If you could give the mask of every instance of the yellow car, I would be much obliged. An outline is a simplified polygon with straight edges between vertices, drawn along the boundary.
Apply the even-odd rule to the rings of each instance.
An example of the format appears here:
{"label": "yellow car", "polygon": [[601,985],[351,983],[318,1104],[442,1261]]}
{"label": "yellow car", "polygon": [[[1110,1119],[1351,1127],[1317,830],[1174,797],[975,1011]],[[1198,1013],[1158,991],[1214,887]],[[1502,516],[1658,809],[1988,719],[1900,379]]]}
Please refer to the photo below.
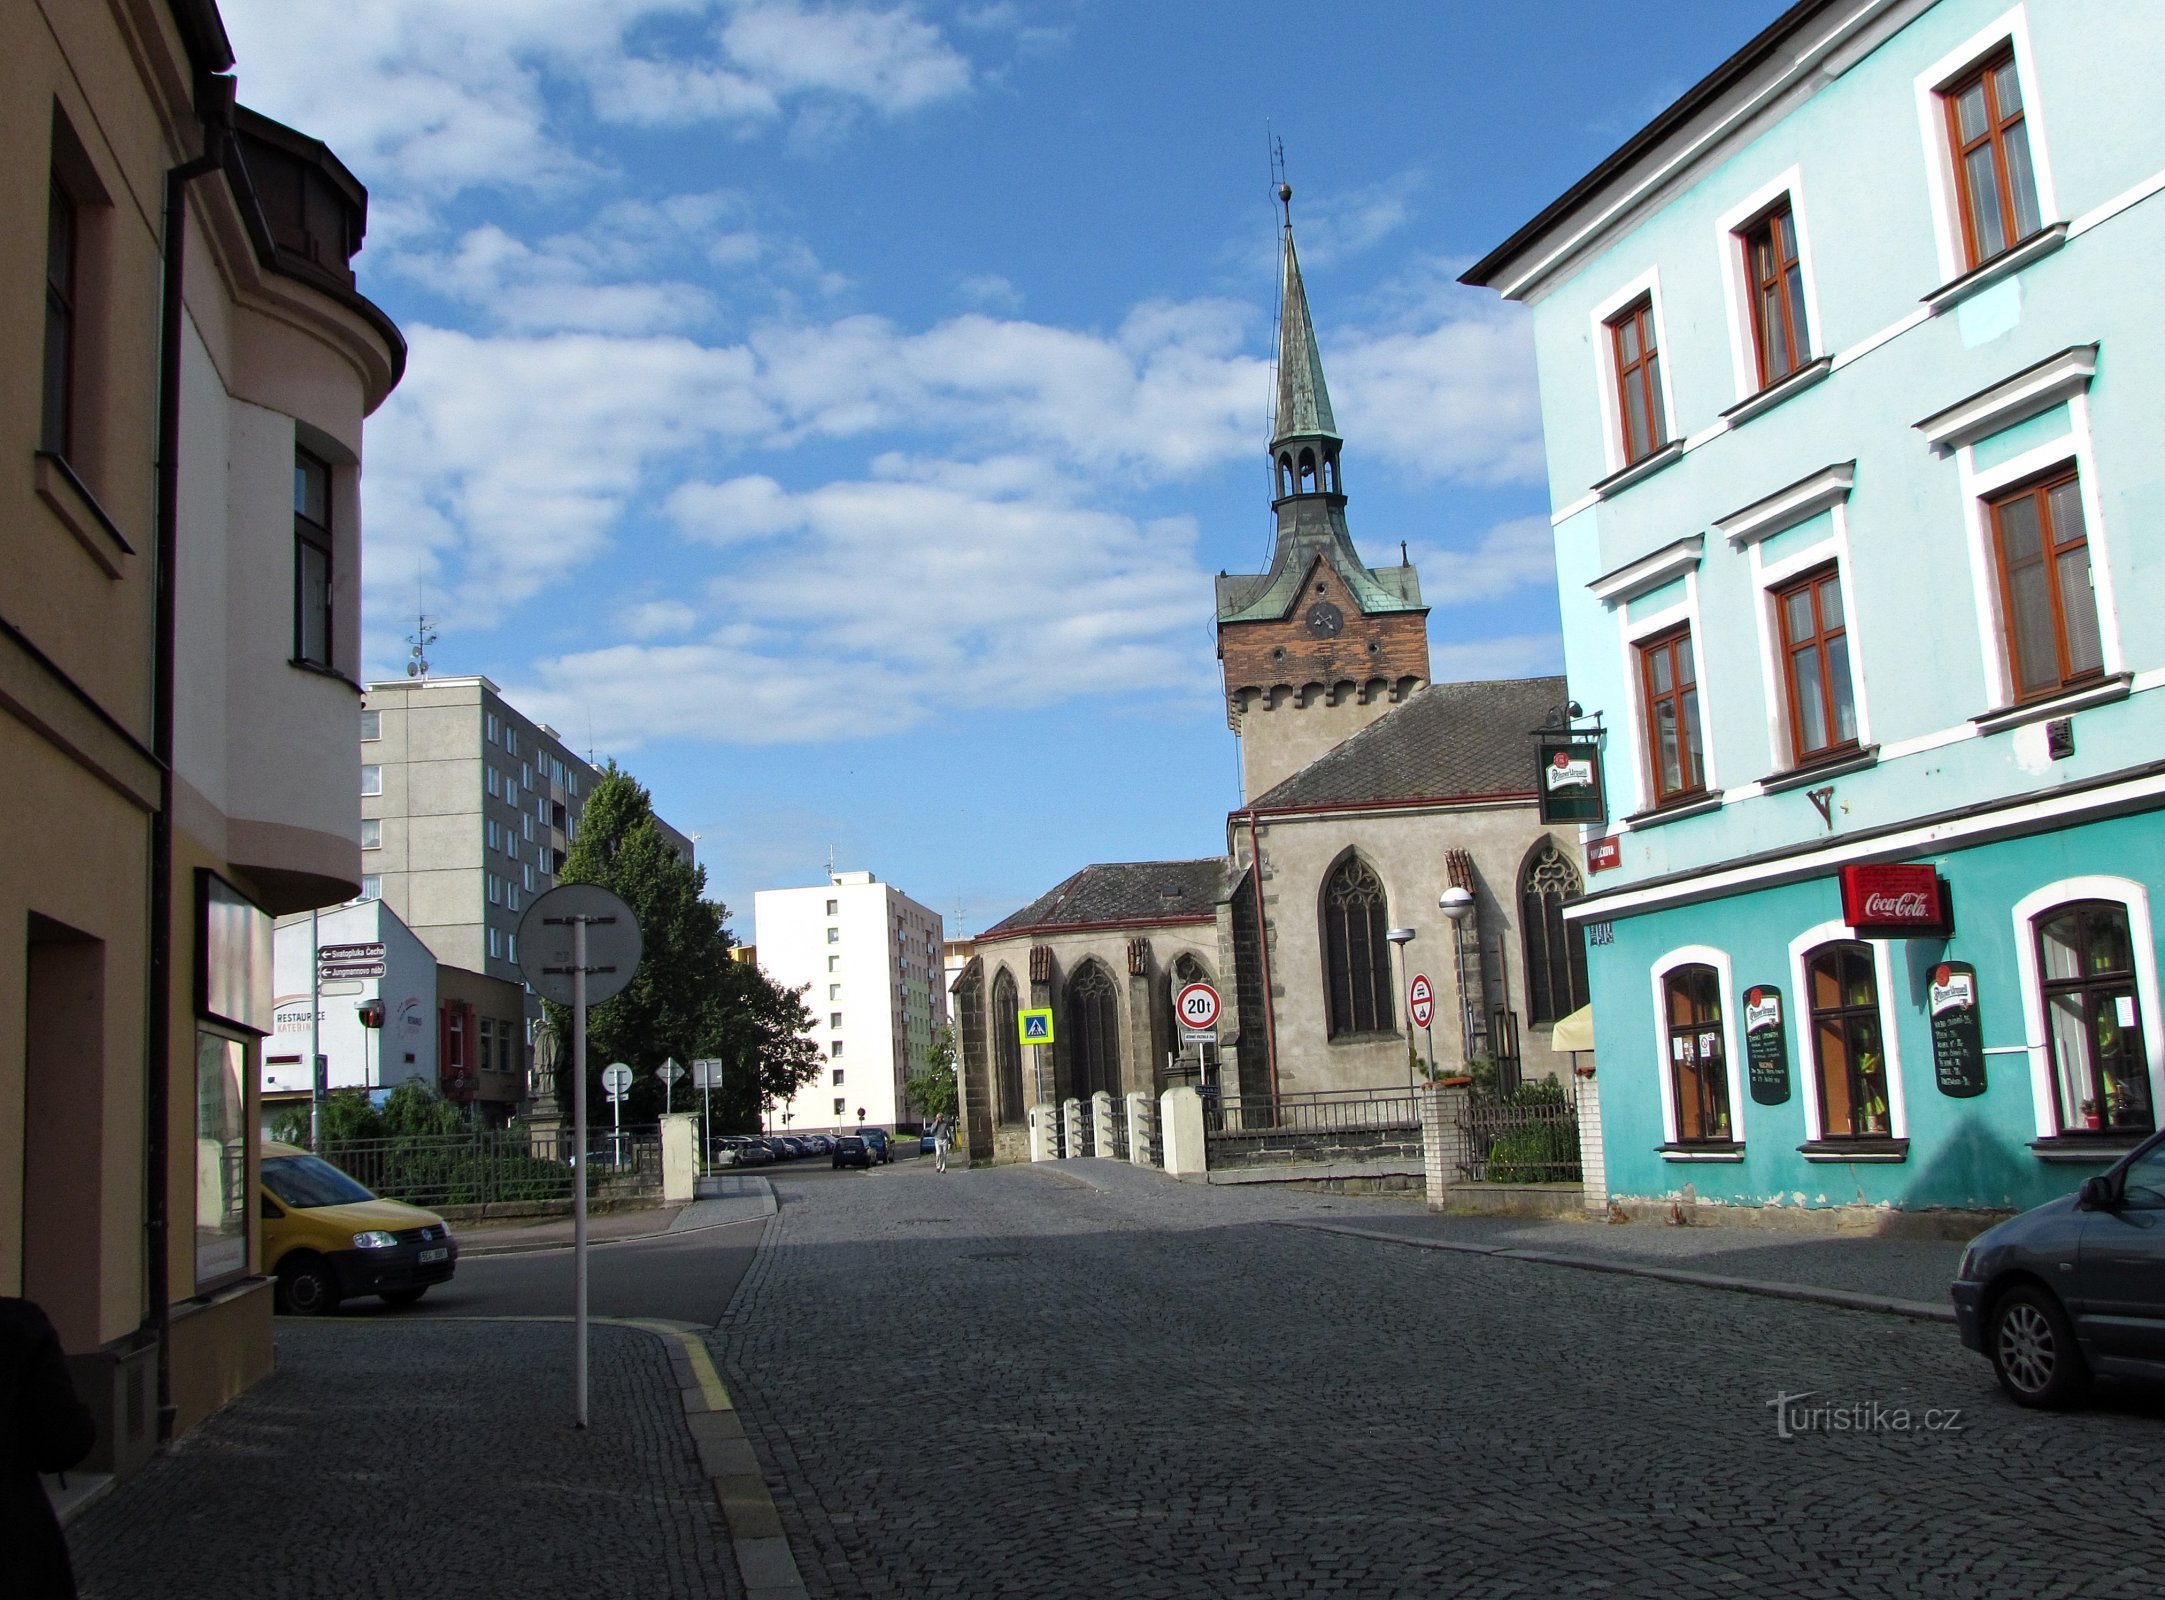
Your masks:
{"label": "yellow car", "polygon": [[330,1312],[342,1299],[373,1294],[395,1306],[417,1302],[430,1286],[452,1278],[458,1251],[448,1226],[435,1213],[398,1201],[380,1198],[338,1168],[296,1146],[266,1141],[262,1146],[259,1203],[265,1272],[276,1275],[278,1310],[290,1315],[307,1316]]}

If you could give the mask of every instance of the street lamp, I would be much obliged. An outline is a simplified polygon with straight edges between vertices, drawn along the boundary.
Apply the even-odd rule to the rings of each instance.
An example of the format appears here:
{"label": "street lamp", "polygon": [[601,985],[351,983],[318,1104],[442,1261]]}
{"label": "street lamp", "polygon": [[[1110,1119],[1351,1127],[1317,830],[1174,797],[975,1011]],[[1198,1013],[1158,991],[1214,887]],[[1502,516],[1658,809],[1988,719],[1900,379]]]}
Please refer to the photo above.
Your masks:
{"label": "street lamp", "polygon": [[[1409,927],[1389,928],[1385,938],[1398,949],[1402,989],[1406,983],[1407,963],[1405,948],[1416,936],[1416,929]],[[1414,1056],[1415,1052],[1411,1034],[1411,1021],[1409,1016],[1407,1035],[1407,1064],[1409,1096],[1415,1094]]]}
{"label": "street lamp", "polygon": [[1454,934],[1454,957],[1457,964],[1456,983],[1462,1027],[1462,1070],[1471,1071],[1472,1045],[1471,1006],[1466,990],[1466,966],[1463,954],[1464,926],[1476,909],[1473,893],[1462,887],[1453,884],[1439,895],[1439,908],[1452,925]]}

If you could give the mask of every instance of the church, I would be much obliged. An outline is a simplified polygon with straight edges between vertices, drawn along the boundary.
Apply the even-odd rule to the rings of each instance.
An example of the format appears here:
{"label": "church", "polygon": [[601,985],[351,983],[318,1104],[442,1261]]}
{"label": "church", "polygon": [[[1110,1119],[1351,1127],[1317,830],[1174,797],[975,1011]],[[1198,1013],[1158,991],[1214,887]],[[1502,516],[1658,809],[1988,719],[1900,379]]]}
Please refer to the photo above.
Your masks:
{"label": "church", "polygon": [[[1569,700],[1562,677],[1432,683],[1426,608],[1414,566],[1367,567],[1348,532],[1343,454],[1287,212],[1271,461],[1276,538],[1267,572],[1217,575],[1216,632],[1229,727],[1239,737],[1244,803],[1226,818],[1226,853],[1205,859],[1089,865],[981,933],[952,990],[963,1069],[966,1141],[973,1159],[1025,1159],[1029,1107],[1197,1083],[1226,1097],[1277,1099],[1405,1084],[1414,1060],[1449,1074],[1476,1060],[1494,1064],[1503,1080],[1561,1075],[1550,1030],[1586,1000],[1585,952],[1561,910],[1584,886],[1575,829],[1543,827],[1537,810],[1535,732],[1560,720]],[[1218,1048],[1183,1042],[1172,998],[1195,980],[1219,990]],[[1055,1044],[1025,1052],[1017,1032],[1020,1011],[1052,1010]],[[1406,1013],[1412,974],[1427,975],[1436,998],[1433,1022],[1417,1032]]]}

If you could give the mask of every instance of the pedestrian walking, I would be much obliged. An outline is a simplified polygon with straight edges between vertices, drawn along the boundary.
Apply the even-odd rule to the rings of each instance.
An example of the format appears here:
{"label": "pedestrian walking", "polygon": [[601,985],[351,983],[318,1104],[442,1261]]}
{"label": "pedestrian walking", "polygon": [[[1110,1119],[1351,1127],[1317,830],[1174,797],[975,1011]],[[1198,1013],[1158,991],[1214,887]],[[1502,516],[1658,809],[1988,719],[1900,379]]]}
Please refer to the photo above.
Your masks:
{"label": "pedestrian walking", "polygon": [[25,1600],[73,1600],[77,1593],[65,1538],[39,1474],[65,1471],[82,1461],[95,1441],[95,1422],[74,1391],[56,1331],[40,1307],[28,1300],[0,1297],[0,1550],[17,1577],[8,1592]]}
{"label": "pedestrian walking", "polygon": [[934,1119],[932,1131],[934,1135],[936,1171],[943,1173],[947,1172],[947,1154],[953,1128],[952,1120],[944,1113]]}

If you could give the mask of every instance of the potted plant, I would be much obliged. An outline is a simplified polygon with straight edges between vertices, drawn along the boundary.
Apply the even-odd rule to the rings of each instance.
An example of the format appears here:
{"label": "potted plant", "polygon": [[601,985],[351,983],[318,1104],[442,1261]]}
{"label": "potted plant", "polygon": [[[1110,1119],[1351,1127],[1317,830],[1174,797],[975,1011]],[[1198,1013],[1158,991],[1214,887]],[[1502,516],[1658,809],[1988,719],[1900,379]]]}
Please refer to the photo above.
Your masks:
{"label": "potted plant", "polygon": [[2102,1123],[2099,1113],[2099,1103],[2095,1098],[2080,1101],[2079,1111],[2084,1120],[2085,1127],[2090,1130],[2101,1129]]}

